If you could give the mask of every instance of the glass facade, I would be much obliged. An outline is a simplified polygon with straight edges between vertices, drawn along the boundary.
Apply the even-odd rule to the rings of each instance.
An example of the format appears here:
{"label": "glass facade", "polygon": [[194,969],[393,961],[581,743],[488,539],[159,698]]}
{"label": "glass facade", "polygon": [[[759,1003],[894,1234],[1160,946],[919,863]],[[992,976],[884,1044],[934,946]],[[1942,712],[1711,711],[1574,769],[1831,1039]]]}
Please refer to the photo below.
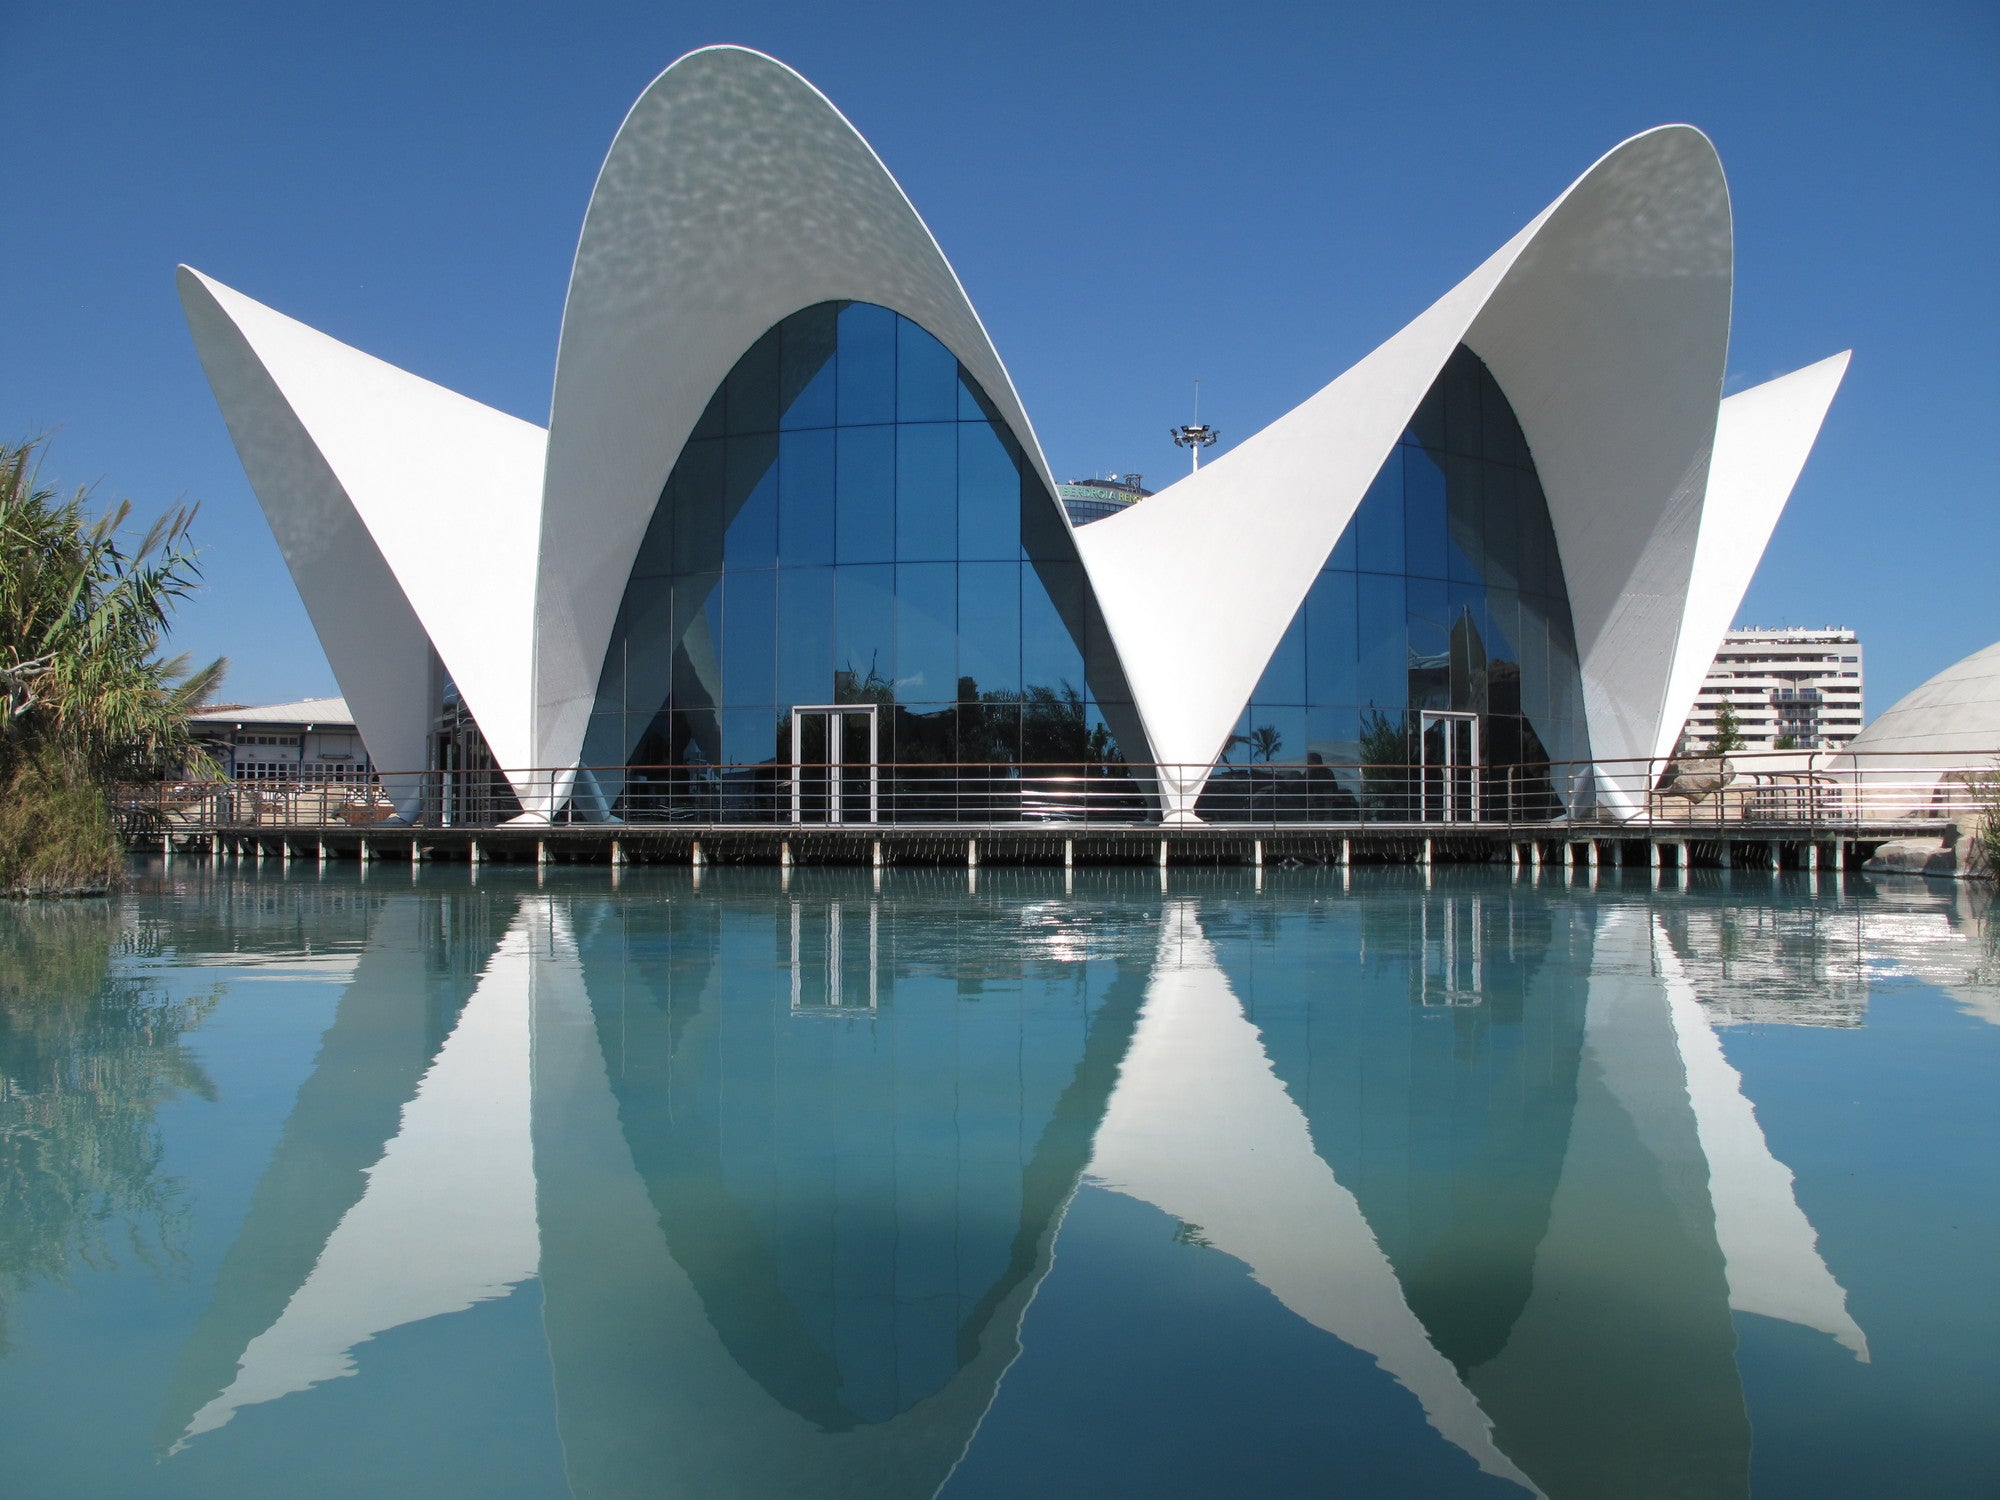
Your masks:
{"label": "glass facade", "polygon": [[847,704],[872,713],[881,773],[881,817],[1035,816],[1023,783],[1071,778],[1123,778],[1119,736],[1133,737],[1130,704],[1069,535],[1050,495],[984,394],[944,345],[906,317],[867,303],[822,303],[787,317],[744,355],[715,394],[667,481],[628,583],[600,679],[579,797],[618,817],[791,818],[794,709]]}
{"label": "glass facade", "polygon": [[1544,494],[1517,418],[1483,362],[1462,346],[1447,365],[1382,468],[1270,659],[1197,811],[1209,820],[1550,816],[1562,810],[1568,789],[1546,763],[1586,757],[1578,660],[1565,581]]}

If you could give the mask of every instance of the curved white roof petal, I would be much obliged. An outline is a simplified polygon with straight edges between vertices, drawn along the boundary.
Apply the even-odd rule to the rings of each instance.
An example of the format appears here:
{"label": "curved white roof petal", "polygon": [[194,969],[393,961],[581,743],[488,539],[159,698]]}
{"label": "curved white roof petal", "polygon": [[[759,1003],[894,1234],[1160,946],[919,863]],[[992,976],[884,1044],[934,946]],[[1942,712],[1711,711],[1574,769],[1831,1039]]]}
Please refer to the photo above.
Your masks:
{"label": "curved white roof petal", "polygon": [[231,432],[376,765],[394,771],[423,768],[436,704],[426,646],[434,648],[503,767],[530,766],[529,703],[518,685],[532,649],[533,553],[545,436],[540,429],[369,356],[183,266],[179,286],[197,346]]}
{"label": "curved white roof petal", "polygon": [[1706,495],[1664,709],[1650,754],[1668,755],[1693,706],[1703,680],[1742,601],[1786,503],[1810,453],[1852,355],[1849,350],[1727,398],[1720,405]]}
{"label": "curved white roof petal", "polygon": [[1610,151],[1534,222],[1394,338],[1272,426],[1146,502],[1077,533],[1158,760],[1191,768],[1170,797],[1169,814],[1185,817],[1264,666],[1367,489],[1454,349],[1462,342],[1484,361],[1516,410],[1542,481],[1569,585],[1593,752],[1600,760],[1648,755],[1662,714],[1668,660],[1690,571],[1727,345],[1732,236],[1726,187],[1711,143],[1691,126],[1660,126]]}
{"label": "curved white roof petal", "polygon": [[765,55],[733,46],[689,53],[662,73],[637,100],[614,140],[595,186],[579,242],[564,314],[552,405],[537,600],[536,765],[574,764],[630,570],[671,467],[712,396],[740,357],[769,329],[799,309],[836,299],[874,303],[908,316],[944,343],[986,391],[1054,497],[1054,481],[1000,358],[933,236],[883,163],[844,116],[801,75]]}

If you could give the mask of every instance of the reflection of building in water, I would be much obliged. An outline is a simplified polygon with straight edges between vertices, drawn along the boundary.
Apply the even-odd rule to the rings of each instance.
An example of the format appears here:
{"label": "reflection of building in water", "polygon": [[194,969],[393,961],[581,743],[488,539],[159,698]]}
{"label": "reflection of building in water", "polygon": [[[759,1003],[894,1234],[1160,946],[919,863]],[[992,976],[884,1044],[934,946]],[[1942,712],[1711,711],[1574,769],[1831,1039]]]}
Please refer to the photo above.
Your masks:
{"label": "reflection of building in water", "polygon": [[537,1275],[564,1462],[576,1494],[933,1495],[977,1437],[1001,1387],[1038,1378],[1022,1351],[1024,1314],[1052,1267],[1065,1208],[1083,1175],[1193,1225],[1303,1322],[1369,1355],[1420,1407],[1428,1427],[1489,1475],[1551,1495],[1746,1492],[1749,1446],[1731,1312],[1789,1320],[1866,1356],[1866,1341],[1716,1036],[1716,981],[1648,908],[1558,902],[1442,881],[1323,903],[1045,901],[1001,871],[984,900],[918,877],[884,900],[862,875],[810,871],[784,893],[719,872],[694,899],[397,897],[386,901],[171,1387],[159,1445],[204,1442],[237,1411],[354,1371],[356,1348],[391,1327],[455,1312]]}
{"label": "reflection of building in water", "polygon": [[[954,902],[948,925],[926,901],[880,907],[858,881],[839,881],[854,896],[623,907],[596,927],[579,912],[576,973],[537,988],[537,1131],[548,1328],[570,1479],[578,1494],[616,1493],[629,1474],[671,1493],[931,1494],[962,1451],[1016,1347],[1017,1320],[1047,1264],[1051,1243],[1128,1040],[1151,950],[1065,963],[1018,910]],[[837,1001],[849,1023],[824,1025],[800,1010]],[[614,1330],[629,1358],[605,1362],[600,1341]]]}
{"label": "reflection of building in water", "polygon": [[1873,881],[1867,901],[1805,905],[1679,904],[1662,908],[1661,923],[1678,962],[1699,989],[1701,1002],[1713,1025],[1776,1024],[1852,1027],[1862,1025],[1872,988],[1886,980],[1914,978],[1945,990],[1967,1013],[2000,1025],[2000,950],[1990,916],[1991,898],[1966,882],[1929,882],[1915,879]]}
{"label": "reflection of building in water", "polygon": [[[476,1249],[470,1271],[446,1264],[456,1234],[487,1235],[494,1166],[481,1133],[465,1134],[468,1114],[505,1130],[507,1092],[487,1096],[506,1075],[507,1018],[483,1016],[467,1029],[463,1017],[498,944],[492,927],[507,914],[494,903],[460,893],[401,896],[378,903],[348,985],[218,1278],[215,1296],[185,1347],[167,1393],[155,1440],[166,1451],[226,1422],[236,1409],[352,1372],[347,1351],[388,1327],[463,1305],[497,1288]],[[449,1283],[408,1285],[405,1279],[421,1265],[442,1269]],[[533,1256],[502,1255],[518,1276],[533,1273]],[[471,1197],[447,1213],[462,1185]],[[291,887],[266,888],[282,899]]]}

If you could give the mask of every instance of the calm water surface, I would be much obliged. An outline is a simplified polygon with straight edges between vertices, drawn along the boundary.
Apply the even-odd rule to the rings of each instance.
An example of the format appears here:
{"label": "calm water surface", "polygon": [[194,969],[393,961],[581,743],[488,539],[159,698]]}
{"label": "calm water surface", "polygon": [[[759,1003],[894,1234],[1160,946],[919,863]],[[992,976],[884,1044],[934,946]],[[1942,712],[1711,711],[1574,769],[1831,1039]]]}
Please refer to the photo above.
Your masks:
{"label": "calm water surface", "polygon": [[834,872],[604,872],[328,870],[156,865],[119,906],[0,907],[0,1493],[11,1496],[909,1497],[1267,1495],[1791,1496],[1989,1493],[2000,1455],[2000,955],[1977,893],[1952,886],[1697,871],[1692,889],[1607,870],[1598,884],[1474,871],[1114,872]]}

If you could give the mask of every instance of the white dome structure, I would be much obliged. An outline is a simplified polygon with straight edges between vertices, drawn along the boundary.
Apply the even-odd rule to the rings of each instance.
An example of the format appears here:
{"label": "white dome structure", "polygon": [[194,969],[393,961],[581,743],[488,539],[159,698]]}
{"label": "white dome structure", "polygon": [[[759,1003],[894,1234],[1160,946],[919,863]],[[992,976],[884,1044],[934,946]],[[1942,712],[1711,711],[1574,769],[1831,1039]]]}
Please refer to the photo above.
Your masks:
{"label": "white dome structure", "polygon": [[[1692,126],[1667,125],[1625,141],[1407,328],[1272,425],[1141,504],[1080,529],[1067,518],[1021,399],[942,250],[883,163],[829,100],[778,61],[719,46],[685,56],[647,87],[618,132],[591,196],[570,281],[546,431],[397,371],[183,267],[181,298],[219,405],[377,766],[486,773],[505,812],[533,819],[928,822],[1024,815],[1032,779],[1120,789],[1121,807],[1174,824],[1240,818],[1272,784],[1303,789],[1280,817],[1569,818],[1639,809],[1798,477],[1848,362],[1844,353],[1723,400],[1733,269],[1730,199],[1712,144]],[[1416,779],[1378,774],[1439,755],[1470,779],[1440,807]],[[425,816],[423,777],[384,780],[406,816]]]}
{"label": "white dome structure", "polygon": [[1982,757],[2000,756],[2000,641],[1949,666],[1908,693],[1868,725],[1846,748],[1848,754],[1874,764],[1895,757],[1908,757],[1914,766],[1923,755],[1954,756],[1958,765]]}

